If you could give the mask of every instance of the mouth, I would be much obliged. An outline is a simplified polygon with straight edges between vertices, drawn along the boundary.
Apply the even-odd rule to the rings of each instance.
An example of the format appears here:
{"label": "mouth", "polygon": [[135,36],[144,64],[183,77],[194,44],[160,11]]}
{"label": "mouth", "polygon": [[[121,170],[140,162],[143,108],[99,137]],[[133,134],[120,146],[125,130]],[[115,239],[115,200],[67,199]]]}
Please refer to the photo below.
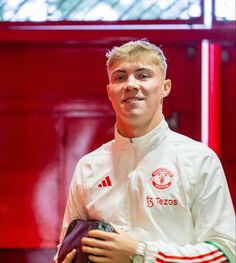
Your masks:
{"label": "mouth", "polygon": [[142,98],[138,98],[134,97],[135,98],[126,98],[122,100],[122,102],[127,103],[135,102],[138,101],[142,101],[143,99]]}

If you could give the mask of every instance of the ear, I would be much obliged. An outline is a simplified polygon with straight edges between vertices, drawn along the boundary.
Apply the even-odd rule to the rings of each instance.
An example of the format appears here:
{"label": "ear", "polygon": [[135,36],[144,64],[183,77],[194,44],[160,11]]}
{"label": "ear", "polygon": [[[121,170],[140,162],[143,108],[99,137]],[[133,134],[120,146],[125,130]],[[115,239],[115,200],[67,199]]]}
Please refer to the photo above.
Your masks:
{"label": "ear", "polygon": [[166,79],[163,84],[162,91],[163,98],[168,96],[171,90],[171,80],[170,79]]}
{"label": "ear", "polygon": [[110,84],[108,84],[107,87],[107,92],[109,100],[111,101],[110,88]]}

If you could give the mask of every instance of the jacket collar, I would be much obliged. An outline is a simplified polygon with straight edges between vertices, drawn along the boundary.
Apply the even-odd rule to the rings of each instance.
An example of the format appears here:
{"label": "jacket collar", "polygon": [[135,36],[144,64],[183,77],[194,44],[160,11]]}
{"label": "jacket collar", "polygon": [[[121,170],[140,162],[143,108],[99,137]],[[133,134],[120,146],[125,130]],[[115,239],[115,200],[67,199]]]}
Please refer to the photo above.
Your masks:
{"label": "jacket collar", "polygon": [[169,130],[169,129],[168,125],[163,115],[162,121],[153,129],[148,133],[144,135],[139,137],[131,138],[124,137],[120,134],[118,132],[116,126],[115,129],[115,141],[118,146],[122,148],[128,148],[132,147],[141,149],[145,149],[147,148],[151,149],[156,147],[163,141],[167,134]]}

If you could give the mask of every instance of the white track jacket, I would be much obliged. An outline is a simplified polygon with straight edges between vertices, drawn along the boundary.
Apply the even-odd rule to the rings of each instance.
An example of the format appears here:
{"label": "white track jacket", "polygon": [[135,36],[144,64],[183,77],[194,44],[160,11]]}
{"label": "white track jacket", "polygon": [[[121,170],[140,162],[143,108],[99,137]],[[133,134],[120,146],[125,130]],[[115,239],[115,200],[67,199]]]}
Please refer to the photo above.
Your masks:
{"label": "white track jacket", "polygon": [[115,130],[115,139],[103,145],[99,148],[83,157],[78,163],[71,184],[61,234],[61,240],[64,236],[68,225],[74,218],[89,219],[101,219],[117,225],[122,229],[140,241],[145,241],[147,248],[145,263],[164,262],[179,262],[201,263],[235,262],[235,215],[225,176],[220,162],[215,153],[210,149],[201,143],[179,134],[170,130],[167,123],[163,118],[162,122],[154,129],[144,136],[131,139],[124,138]]}

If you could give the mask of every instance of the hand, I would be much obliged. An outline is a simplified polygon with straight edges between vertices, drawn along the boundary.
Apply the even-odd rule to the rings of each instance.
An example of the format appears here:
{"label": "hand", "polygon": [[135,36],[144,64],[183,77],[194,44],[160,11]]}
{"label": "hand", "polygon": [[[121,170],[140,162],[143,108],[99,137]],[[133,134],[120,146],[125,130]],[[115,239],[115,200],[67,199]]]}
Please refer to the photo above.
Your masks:
{"label": "hand", "polygon": [[63,262],[61,263],[71,263],[76,253],[76,249],[74,249],[68,254],[67,255]]}
{"label": "hand", "polygon": [[106,232],[98,230],[93,230],[89,231],[88,236],[82,239],[82,248],[83,252],[87,253],[89,258],[92,262],[103,263],[130,263],[130,256],[134,255],[137,245],[137,240],[136,240],[116,226],[114,226],[116,233]]}

